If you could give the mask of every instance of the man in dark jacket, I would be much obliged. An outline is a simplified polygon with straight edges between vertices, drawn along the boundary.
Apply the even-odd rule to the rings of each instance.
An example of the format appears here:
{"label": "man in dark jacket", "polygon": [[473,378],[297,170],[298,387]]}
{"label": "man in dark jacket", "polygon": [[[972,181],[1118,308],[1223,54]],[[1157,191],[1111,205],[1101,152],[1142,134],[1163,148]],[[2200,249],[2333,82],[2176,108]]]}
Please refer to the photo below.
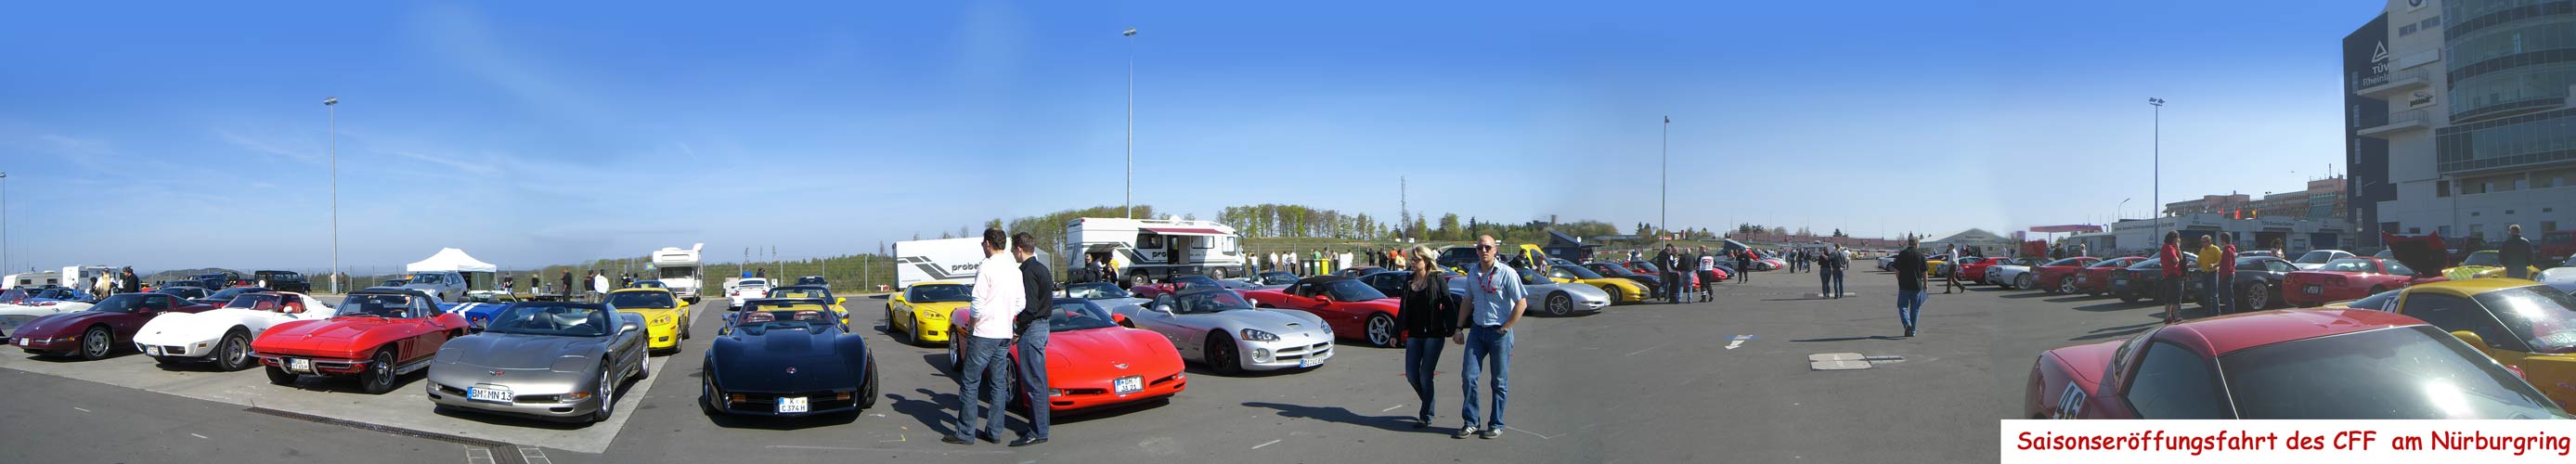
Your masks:
{"label": "man in dark jacket", "polygon": [[2509,236],[2499,247],[2499,256],[2507,277],[2517,279],[2529,279],[2529,271],[2535,261],[2533,247],[2529,240],[2523,237],[2520,224],[2510,224],[2508,228]]}
{"label": "man in dark jacket", "polygon": [[1676,249],[1673,245],[1668,243],[1654,256],[1653,263],[1660,268],[1661,279],[1666,283],[1666,288],[1663,296],[1667,297],[1667,303],[1679,303],[1678,298],[1672,298],[1682,284],[1676,266],[1678,258],[1675,254]]}
{"label": "man in dark jacket", "polygon": [[574,301],[575,293],[574,280],[573,275],[568,268],[561,273],[560,283],[562,286],[562,291],[560,294],[565,301]]}
{"label": "man in dark jacket", "polygon": [[1739,284],[1747,283],[1751,274],[1752,268],[1751,264],[1753,253],[1749,248],[1736,251],[1736,267],[1735,278]]}
{"label": "man in dark jacket", "polygon": [[1029,430],[1008,445],[1016,447],[1045,443],[1048,439],[1051,407],[1047,406],[1052,390],[1047,375],[1045,352],[1051,327],[1050,319],[1053,313],[1053,295],[1055,288],[1051,271],[1043,262],[1033,259],[1036,244],[1033,236],[1025,231],[1012,236],[1012,253],[1020,265],[1027,302],[1014,321],[1019,335],[1017,343],[1019,377],[1024,383],[1021,391],[1027,396]]}
{"label": "man in dark jacket", "polygon": [[1907,237],[1906,247],[1898,253],[1891,266],[1896,270],[1899,289],[1897,299],[1899,319],[1904,328],[1904,336],[1911,337],[1916,334],[1917,322],[1921,306],[1928,297],[1926,273],[1927,263],[1924,257],[1916,248],[1919,244],[1919,238]]}

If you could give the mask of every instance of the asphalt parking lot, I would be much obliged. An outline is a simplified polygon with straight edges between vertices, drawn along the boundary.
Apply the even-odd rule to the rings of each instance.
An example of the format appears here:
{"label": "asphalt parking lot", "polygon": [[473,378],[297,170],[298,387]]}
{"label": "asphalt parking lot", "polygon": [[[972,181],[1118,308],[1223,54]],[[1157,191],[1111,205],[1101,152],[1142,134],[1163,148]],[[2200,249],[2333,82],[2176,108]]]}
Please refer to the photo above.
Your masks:
{"label": "asphalt parking lot", "polygon": [[[1499,439],[1450,439],[1447,432],[1458,425],[1457,347],[1444,353],[1436,427],[1416,430],[1407,418],[1418,405],[1402,377],[1401,351],[1349,344],[1329,364],[1312,370],[1225,377],[1192,366],[1190,388],[1168,402],[1056,419],[1051,443],[1029,448],[939,443],[957,403],[942,348],[906,346],[868,330],[882,373],[879,405],[852,420],[765,420],[705,416],[694,406],[698,365],[723,301],[702,303],[698,335],[677,355],[657,358],[653,377],[628,387],[616,420],[576,427],[433,410],[421,396],[417,373],[388,395],[364,395],[345,380],[308,379],[293,386],[270,386],[256,370],[227,373],[163,369],[138,354],[85,363],[39,359],[15,352],[0,356],[0,391],[47,393],[0,405],[0,421],[13,453],[32,462],[239,462],[305,458],[378,462],[775,462],[882,458],[947,462],[1342,462],[1389,459],[1530,462],[1986,462],[1999,458],[1989,444],[1998,419],[2017,416],[2029,363],[2043,349],[2137,333],[2156,324],[2161,305],[1980,287],[1953,296],[1933,292],[1917,338],[1896,338],[1892,274],[1863,270],[1850,275],[1851,298],[1817,299],[1814,274],[1757,273],[1750,284],[1725,284],[1715,303],[1618,305],[1594,315],[1526,320],[1517,332],[1507,433]],[[1810,354],[1855,352],[1878,360],[1864,370],[1811,371]],[[883,300],[853,298],[849,305],[859,319],[875,325]]]}

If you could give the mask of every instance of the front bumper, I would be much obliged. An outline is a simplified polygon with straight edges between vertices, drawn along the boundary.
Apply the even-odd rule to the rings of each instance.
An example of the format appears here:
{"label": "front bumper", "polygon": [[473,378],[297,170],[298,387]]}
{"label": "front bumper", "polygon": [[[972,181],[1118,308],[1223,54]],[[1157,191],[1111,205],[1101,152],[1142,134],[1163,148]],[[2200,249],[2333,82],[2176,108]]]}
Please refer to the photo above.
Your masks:
{"label": "front bumper", "polygon": [[678,323],[674,321],[669,323],[653,324],[647,324],[647,330],[648,340],[647,347],[654,350],[671,349],[676,349],[678,345]]}
{"label": "front bumper", "polygon": [[1237,342],[1240,366],[1247,370],[1261,371],[1320,366],[1334,355],[1332,339],[1325,337],[1312,337],[1299,340],[1291,340],[1256,342]]}
{"label": "front bumper", "polygon": [[1185,389],[1187,381],[1185,373],[1174,372],[1164,376],[1144,378],[1144,389],[1124,395],[1115,394],[1111,387],[1115,379],[1103,379],[1080,382],[1057,383],[1051,387],[1064,392],[1048,399],[1050,410],[1060,412],[1112,406],[1175,395]]}
{"label": "front bumper", "polygon": [[179,340],[164,338],[137,337],[132,343],[137,351],[158,358],[203,358],[213,355],[216,340]]}
{"label": "front bumper", "polygon": [[[370,361],[361,359],[314,357],[274,354],[255,354],[263,366],[276,367],[291,373],[307,375],[319,375],[328,376],[351,375],[363,372],[369,367]],[[311,368],[309,371],[300,371],[291,367],[293,358],[309,360]]]}
{"label": "front bumper", "polygon": [[28,353],[47,354],[56,354],[71,353],[81,348],[77,337],[50,338],[46,339],[20,337],[8,339],[11,345],[18,346]]}
{"label": "front bumper", "polygon": [[603,405],[602,398],[594,395],[584,395],[577,399],[566,401],[562,399],[573,392],[519,393],[514,389],[514,401],[510,403],[468,400],[466,387],[449,385],[434,381],[426,382],[425,392],[430,400],[437,405],[476,410],[484,412],[560,421],[573,421],[583,419],[599,410]]}
{"label": "front bumper", "polygon": [[927,343],[945,343],[952,340],[951,325],[945,314],[935,317],[924,317],[923,313],[915,312],[914,319],[916,327],[913,335],[918,342]]}
{"label": "front bumper", "polygon": [[[781,417],[795,417],[855,411],[859,409],[856,388],[833,390],[783,393],[771,392],[752,392],[717,390],[711,397],[700,400],[711,402],[716,410],[730,414]],[[801,412],[778,413],[779,399],[785,397],[805,397],[809,410]]]}

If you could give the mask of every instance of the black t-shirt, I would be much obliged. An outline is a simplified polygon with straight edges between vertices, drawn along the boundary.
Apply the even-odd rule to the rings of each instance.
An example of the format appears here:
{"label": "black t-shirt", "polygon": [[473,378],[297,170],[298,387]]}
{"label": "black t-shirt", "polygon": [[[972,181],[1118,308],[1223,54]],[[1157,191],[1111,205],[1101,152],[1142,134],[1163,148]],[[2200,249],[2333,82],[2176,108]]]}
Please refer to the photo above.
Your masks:
{"label": "black t-shirt", "polygon": [[2533,250],[2531,242],[2524,237],[2516,236],[2506,240],[2499,248],[2501,263],[2506,269],[2523,269],[2532,265],[2534,259],[2532,255]]}
{"label": "black t-shirt", "polygon": [[1023,275],[1023,281],[1026,298],[1025,308],[1014,318],[1015,328],[1023,330],[1035,322],[1046,321],[1051,314],[1054,290],[1051,270],[1038,259],[1023,260],[1019,268]]}
{"label": "black t-shirt", "polygon": [[1892,266],[1896,271],[1901,291],[1919,291],[1923,290],[1922,280],[1927,264],[1920,252],[1913,248],[1907,248],[1900,252],[1893,261]]}
{"label": "black t-shirt", "polygon": [[1410,278],[1402,283],[1398,320],[1399,327],[1404,328],[1406,337],[1417,338],[1438,338],[1451,336],[1456,332],[1457,322],[1461,319],[1458,299],[1449,293],[1446,286],[1436,279],[1424,289],[1414,289]]}

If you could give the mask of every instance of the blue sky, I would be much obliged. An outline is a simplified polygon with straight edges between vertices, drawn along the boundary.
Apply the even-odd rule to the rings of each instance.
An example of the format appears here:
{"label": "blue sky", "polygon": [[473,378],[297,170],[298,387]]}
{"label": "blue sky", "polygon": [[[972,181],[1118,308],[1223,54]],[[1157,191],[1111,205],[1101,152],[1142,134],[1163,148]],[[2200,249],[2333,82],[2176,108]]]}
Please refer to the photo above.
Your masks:
{"label": "blue sky", "polygon": [[9,263],[18,269],[88,263],[164,267],[317,268],[329,266],[329,120],[320,100],[336,95],[342,263],[390,268],[452,245],[513,269],[707,242],[711,260],[738,260],[740,248],[775,246],[786,257],[873,252],[879,244],[1001,218],[1120,202],[1128,58],[1134,56],[1137,202],[1209,216],[1229,204],[1294,203],[1395,217],[1397,176],[1409,177],[1412,207],[1512,222],[1554,215],[1627,224],[1655,221],[1660,117],[1671,115],[1672,224],[1715,228],[1746,221],[1871,235],[2103,221],[2127,197],[2130,217],[2148,212],[2149,96],[2166,97],[2164,197],[2293,189],[2340,161],[2338,41],[2377,10],[2364,2],[1863,2],[1823,9],[1799,2],[1444,3],[1030,2],[969,1],[705,6],[693,3],[106,4],[63,1],[22,5],[0,23],[0,171],[8,172]]}

